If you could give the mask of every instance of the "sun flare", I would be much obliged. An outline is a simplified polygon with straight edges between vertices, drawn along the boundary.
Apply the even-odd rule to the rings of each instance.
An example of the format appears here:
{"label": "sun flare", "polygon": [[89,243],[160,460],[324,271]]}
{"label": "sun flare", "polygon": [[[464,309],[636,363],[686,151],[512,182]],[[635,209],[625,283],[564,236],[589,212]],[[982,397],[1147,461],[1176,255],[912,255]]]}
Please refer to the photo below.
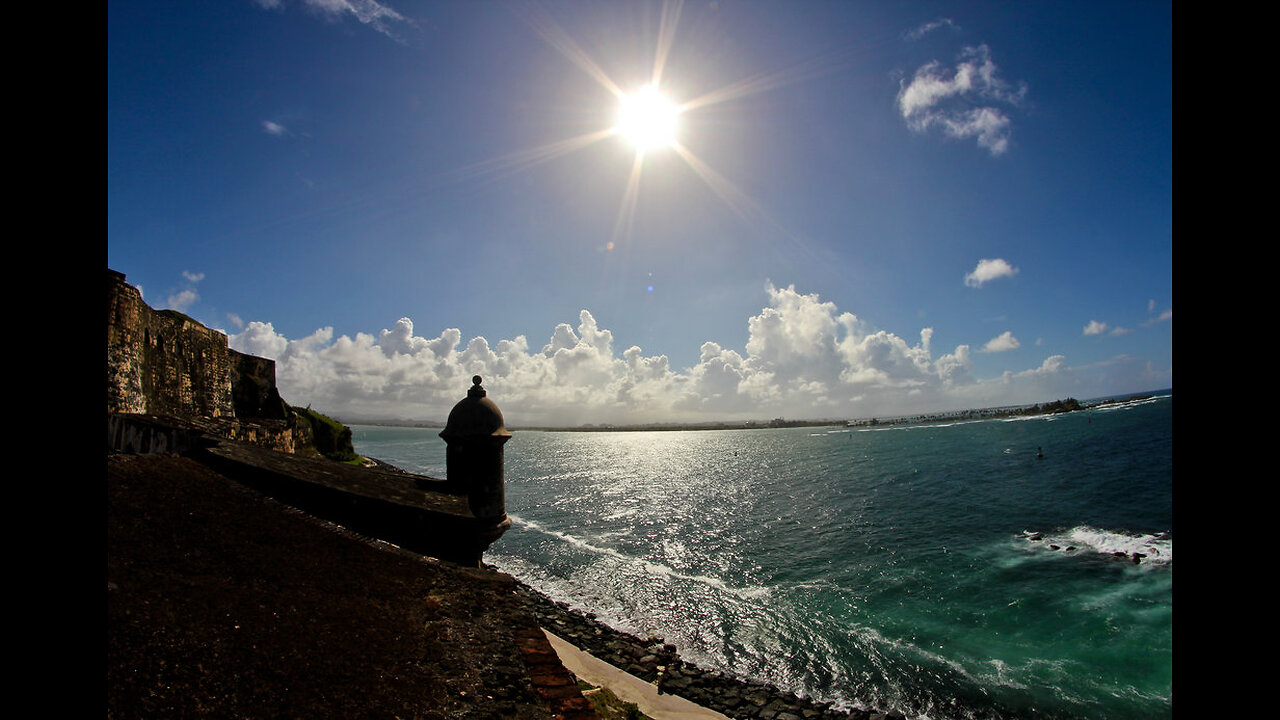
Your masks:
{"label": "sun flare", "polygon": [[620,135],[634,145],[638,153],[674,146],[677,140],[679,108],[654,85],[650,84],[622,97],[619,105],[615,130]]}
{"label": "sun flare", "polygon": [[795,235],[782,226],[742,190],[700,158],[682,137],[682,116],[710,106],[771,90],[836,66],[837,56],[822,58],[787,69],[747,78],[677,103],[664,91],[667,66],[683,4],[683,0],[664,0],[649,82],[628,92],[544,9],[535,4],[521,5],[520,13],[539,36],[600,86],[616,103],[611,126],[510,154],[466,168],[463,173],[479,175],[519,171],[568,154],[610,137],[619,139],[634,150],[609,246],[618,247],[628,244],[638,209],[642,175],[647,165],[646,155],[671,150],[733,211],[754,227],[767,227],[799,243]]}

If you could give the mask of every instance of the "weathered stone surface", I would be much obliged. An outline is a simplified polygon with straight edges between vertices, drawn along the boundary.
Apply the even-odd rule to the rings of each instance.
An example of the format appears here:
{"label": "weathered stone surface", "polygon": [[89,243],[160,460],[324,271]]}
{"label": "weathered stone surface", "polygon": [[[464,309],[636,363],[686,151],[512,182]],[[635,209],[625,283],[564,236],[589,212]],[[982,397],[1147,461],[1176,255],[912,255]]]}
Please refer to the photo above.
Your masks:
{"label": "weathered stone surface", "polygon": [[276,386],[275,361],[229,350],[232,371],[230,376],[234,413],[237,417],[287,420],[290,414],[290,408],[280,395]]}
{"label": "weathered stone surface", "polygon": [[123,274],[108,270],[107,287],[107,383],[108,411],[211,417],[234,415],[231,381],[232,360],[226,337],[175,311],[153,311],[142,299],[140,291],[125,282]]}
{"label": "weathered stone surface", "polygon": [[[163,417],[170,427],[182,422],[195,422],[206,435],[247,442],[289,453],[314,447],[314,435],[305,423],[299,425],[276,387],[274,360],[243,354],[229,348],[227,336],[173,310],[156,311],[146,304],[137,288],[128,284],[123,274],[107,269],[107,400],[109,449],[142,452],[171,451],[162,448],[184,439],[154,433],[154,423],[134,420],[112,426],[111,416]],[[125,444],[111,445],[117,439]]]}

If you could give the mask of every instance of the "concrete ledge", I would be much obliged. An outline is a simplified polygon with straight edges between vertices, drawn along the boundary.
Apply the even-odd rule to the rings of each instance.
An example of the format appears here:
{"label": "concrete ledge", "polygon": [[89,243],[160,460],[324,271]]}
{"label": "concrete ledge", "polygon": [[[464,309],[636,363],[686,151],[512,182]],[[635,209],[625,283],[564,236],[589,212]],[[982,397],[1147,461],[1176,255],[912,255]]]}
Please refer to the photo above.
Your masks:
{"label": "concrete ledge", "polygon": [[240,481],[276,499],[315,516],[418,553],[473,567],[479,564],[483,553],[511,524],[505,516],[497,521],[477,518],[470,512],[466,497],[425,488],[444,487],[443,481],[388,469],[354,467],[323,459],[305,458],[223,440],[208,449],[192,454],[192,458],[218,471],[235,476]]}
{"label": "concrete ledge", "polygon": [[677,696],[659,693],[655,685],[632,675],[586,653],[552,633],[543,631],[564,667],[581,679],[593,685],[606,687],[622,700],[636,704],[641,712],[655,720],[730,720],[727,716]]}
{"label": "concrete ledge", "polygon": [[496,518],[477,518],[471,510],[466,495],[460,495],[443,480],[409,473],[385,466],[369,468],[347,465],[319,457],[306,457],[233,440],[221,439],[216,431],[200,423],[166,416],[107,414],[108,451],[135,454],[181,454],[295,508],[350,529],[421,554],[473,567],[480,563],[483,552],[511,526],[506,515]]}

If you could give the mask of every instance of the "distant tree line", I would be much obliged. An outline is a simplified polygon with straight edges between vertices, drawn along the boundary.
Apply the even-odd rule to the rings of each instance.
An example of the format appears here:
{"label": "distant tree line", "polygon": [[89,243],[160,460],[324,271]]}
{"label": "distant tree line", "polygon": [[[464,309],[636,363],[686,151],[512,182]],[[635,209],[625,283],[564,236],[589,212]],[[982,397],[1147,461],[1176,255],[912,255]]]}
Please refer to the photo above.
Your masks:
{"label": "distant tree line", "polygon": [[[914,424],[963,420],[992,419],[1011,417],[1057,414],[1081,410],[1091,406],[1083,404],[1076,399],[1068,397],[1043,404],[1037,404],[1027,407],[1003,407],[965,410],[894,418],[883,420],[875,418],[851,421],[847,424],[852,427],[862,427],[886,425]],[[1144,399],[1151,395],[1128,397],[1125,401]],[[1095,404],[1102,405],[1121,401],[1112,399]]]}

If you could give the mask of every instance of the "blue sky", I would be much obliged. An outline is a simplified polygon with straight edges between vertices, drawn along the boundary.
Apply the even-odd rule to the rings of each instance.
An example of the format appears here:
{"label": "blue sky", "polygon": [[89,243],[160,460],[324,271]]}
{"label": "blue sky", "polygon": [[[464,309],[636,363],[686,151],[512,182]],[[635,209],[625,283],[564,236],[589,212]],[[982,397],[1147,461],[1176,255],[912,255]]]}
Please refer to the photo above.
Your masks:
{"label": "blue sky", "polygon": [[[154,308],[173,307],[228,333],[232,347],[274,358],[284,398],[347,418],[440,419],[478,372],[513,424],[791,417],[863,417],[1132,392],[1172,386],[1172,10],[1161,3],[414,2],[407,0],[234,0],[222,3],[112,2],[108,5],[108,266],[125,273]],[[679,112],[674,145],[638,150],[613,129],[620,98],[655,79]]]}

